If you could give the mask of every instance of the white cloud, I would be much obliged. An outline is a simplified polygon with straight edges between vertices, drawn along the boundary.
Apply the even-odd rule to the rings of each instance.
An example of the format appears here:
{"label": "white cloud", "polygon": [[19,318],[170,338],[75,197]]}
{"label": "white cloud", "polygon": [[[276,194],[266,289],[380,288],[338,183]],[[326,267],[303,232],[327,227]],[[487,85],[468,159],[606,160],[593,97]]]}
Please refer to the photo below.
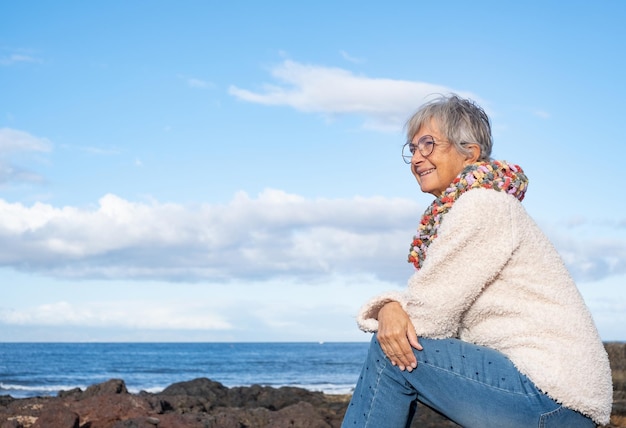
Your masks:
{"label": "white cloud", "polygon": [[28,151],[47,152],[51,150],[51,144],[49,140],[45,138],[36,137],[26,132],[9,128],[0,128],[0,156],[4,154],[20,151]]}
{"label": "white cloud", "polygon": [[200,79],[194,78],[191,78],[187,79],[187,82],[190,87],[197,88],[207,88],[211,86],[209,83]]}
{"label": "white cloud", "polygon": [[573,276],[579,281],[595,281],[612,276],[626,274],[626,231],[619,227],[619,220],[597,219],[590,221],[582,216],[578,215],[564,219],[557,224],[546,224],[543,228],[558,250]]}
{"label": "white cloud", "polygon": [[202,329],[214,329],[227,330],[233,327],[227,322],[214,314],[195,310],[193,303],[188,302],[184,305],[174,305],[166,301],[157,302],[135,301],[119,300],[114,302],[94,303],[76,305],[65,301],[54,302],[17,310],[0,309],[0,323],[23,326],[44,325],[53,326],[100,327],[117,327],[152,330],[159,329],[193,330]]}
{"label": "white cloud", "polygon": [[626,246],[624,239],[605,237],[601,236],[590,241],[581,241],[573,239],[562,239],[559,246],[561,255],[572,273],[576,278],[588,280],[595,280],[616,274],[626,273]]}
{"label": "white cloud", "polygon": [[340,53],[343,58],[348,61],[354,63],[362,63],[363,61],[362,59],[354,57],[349,54],[345,51],[341,50]]}
{"label": "white cloud", "polygon": [[286,60],[272,69],[271,74],[278,84],[265,84],[260,91],[247,90],[233,85],[229,88],[230,94],[245,101],[267,105],[285,105],[304,112],[319,113],[326,115],[353,114],[363,117],[365,127],[382,130],[398,130],[415,110],[415,106],[422,103],[432,94],[446,94],[451,92],[480,101],[477,97],[467,91],[456,91],[451,88],[431,83],[361,76],[344,69],[301,64],[290,60]]}
{"label": "white cloud", "polygon": [[6,159],[19,152],[47,152],[51,150],[51,144],[49,140],[45,138],[36,137],[26,132],[9,128],[0,128],[0,184],[11,182],[40,182],[44,179],[38,174],[16,165]]}
{"label": "white cloud", "polygon": [[[264,280],[289,277],[315,282],[334,274],[344,275],[365,274],[403,283],[410,272],[405,251],[423,208],[414,201],[379,197],[338,199],[309,199],[269,188],[254,198],[240,192],[227,204],[204,205],[192,207],[158,202],[132,202],[111,194],[104,196],[95,208],[57,207],[42,203],[27,206],[0,200],[0,265],[61,278],[153,279],[171,281],[202,281]],[[574,276],[580,280],[593,280],[626,272],[626,240],[619,238],[608,225],[603,232],[596,225],[587,234],[560,229],[551,229],[552,238]]]}
{"label": "white cloud", "polygon": [[70,278],[152,278],[188,281],[203,279],[263,278],[289,276],[316,278],[323,274],[359,272],[366,268],[381,276],[397,276],[398,267],[404,267],[404,247],[401,242],[409,240],[420,207],[412,201],[376,197],[332,200],[326,199],[310,200],[276,190],[265,190],[255,200],[244,193],[238,193],[229,204],[188,207],[174,204],[134,203],[110,194],[103,197],[96,208],[56,207],[40,203],[29,206],[0,200],[0,264],[21,270],[41,272],[49,275]]}
{"label": "white cloud", "polygon": [[82,152],[90,155],[99,156],[107,156],[118,155],[122,153],[121,149],[115,148],[106,148],[90,146],[79,146],[63,144],[64,145],[59,146],[63,149]]}
{"label": "white cloud", "polygon": [[186,82],[189,87],[194,88],[204,89],[213,88],[214,84],[210,82],[198,78],[181,75],[177,76]]}
{"label": "white cloud", "polygon": [[41,176],[33,172],[8,163],[4,162],[0,159],[0,184],[10,182],[22,182],[39,183],[45,180]]}

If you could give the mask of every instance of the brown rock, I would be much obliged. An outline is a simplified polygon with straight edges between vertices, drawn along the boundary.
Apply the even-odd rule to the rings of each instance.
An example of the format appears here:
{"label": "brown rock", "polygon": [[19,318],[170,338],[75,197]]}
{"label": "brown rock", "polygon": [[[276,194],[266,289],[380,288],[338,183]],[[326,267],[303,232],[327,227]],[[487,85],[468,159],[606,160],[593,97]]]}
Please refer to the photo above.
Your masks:
{"label": "brown rock", "polygon": [[0,428],[22,428],[23,426],[17,420],[13,419],[9,419],[9,420],[2,421],[0,424]]}
{"label": "brown rock", "polygon": [[609,357],[612,372],[613,390],[613,404],[610,427],[626,427],[626,343],[620,342],[606,342],[605,348]]}
{"label": "brown rock", "polygon": [[236,387],[229,390],[229,406],[234,407],[239,407],[254,408],[259,407],[266,408],[273,411],[282,409],[300,402],[308,402],[317,405],[322,405],[324,394],[320,392],[313,392],[301,388],[289,387],[274,388],[257,385],[253,385],[249,387]]}
{"label": "brown rock", "polygon": [[134,418],[128,419],[121,421],[115,422],[112,426],[112,428],[154,428],[158,426],[160,422],[159,418],[145,417],[138,418]]}
{"label": "brown rock", "polygon": [[[171,410],[183,412],[205,412],[215,407],[223,406],[225,407],[229,406],[228,393],[228,389],[220,383],[212,381],[206,378],[199,378],[190,381],[175,383],[166,388],[160,393],[155,395],[159,398],[159,406],[163,411],[167,411]],[[156,403],[152,406],[156,408]]]}
{"label": "brown rock", "polygon": [[89,428],[107,428],[113,426],[116,422],[134,418],[140,418],[149,416],[158,417],[158,415],[144,398],[126,393],[127,394],[113,394],[94,396],[70,403],[69,406],[81,416],[81,425],[86,422],[90,422]]}
{"label": "brown rock", "polygon": [[291,405],[275,412],[270,412],[270,421],[268,426],[279,428],[286,428],[290,427],[297,428],[329,428],[333,426],[326,421],[324,417],[312,404],[305,402],[299,402],[299,403]]}
{"label": "brown rock", "polygon": [[128,392],[124,381],[120,379],[112,379],[102,383],[89,386],[83,394],[81,398],[86,398],[98,396],[118,394],[128,394]]}
{"label": "brown rock", "polygon": [[62,405],[52,405],[44,408],[32,427],[33,428],[79,428],[79,415]]}

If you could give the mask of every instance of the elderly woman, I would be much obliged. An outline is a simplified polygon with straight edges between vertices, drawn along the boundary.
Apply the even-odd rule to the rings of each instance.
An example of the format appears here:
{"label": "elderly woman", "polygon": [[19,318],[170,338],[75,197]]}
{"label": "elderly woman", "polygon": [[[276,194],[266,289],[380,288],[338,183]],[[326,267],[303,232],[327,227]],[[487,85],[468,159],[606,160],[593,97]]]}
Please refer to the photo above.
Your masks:
{"label": "elderly woman", "polygon": [[492,138],[489,118],[481,108],[471,101],[452,95],[434,100],[420,108],[407,123],[407,140],[402,153],[422,191],[437,197],[425,212],[410,247],[409,260],[416,268],[405,291],[391,291],[373,298],[362,307],[357,319],[360,329],[374,333],[368,355],[343,422],[343,427],[409,427],[418,401],[436,410],[463,427],[591,427],[609,422],[612,402],[612,383],[608,358],[590,313],[557,252],[520,204],[527,187],[527,179],[519,166],[491,159]]}

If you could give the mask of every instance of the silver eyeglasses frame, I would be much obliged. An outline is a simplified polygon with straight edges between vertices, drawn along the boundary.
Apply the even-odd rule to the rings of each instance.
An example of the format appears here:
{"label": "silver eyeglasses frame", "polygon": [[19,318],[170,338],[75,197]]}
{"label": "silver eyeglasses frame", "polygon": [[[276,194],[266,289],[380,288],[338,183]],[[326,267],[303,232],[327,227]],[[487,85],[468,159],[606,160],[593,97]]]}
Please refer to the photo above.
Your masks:
{"label": "silver eyeglasses frame", "polygon": [[[408,142],[403,145],[402,151],[402,155],[403,159],[406,164],[411,164],[411,161],[416,149],[418,150],[423,157],[427,157],[431,155],[434,150],[435,145],[438,143],[433,136],[429,135],[424,135],[418,140],[417,145],[413,144],[412,142]],[[444,141],[438,141],[441,142],[446,142]]]}

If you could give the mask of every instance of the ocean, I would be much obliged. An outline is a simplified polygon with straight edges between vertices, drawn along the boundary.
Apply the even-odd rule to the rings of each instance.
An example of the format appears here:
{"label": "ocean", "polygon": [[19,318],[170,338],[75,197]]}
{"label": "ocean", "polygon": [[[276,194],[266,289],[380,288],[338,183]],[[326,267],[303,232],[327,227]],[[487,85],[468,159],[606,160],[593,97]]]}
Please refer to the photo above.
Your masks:
{"label": "ocean", "polygon": [[277,387],[290,386],[333,394],[351,393],[356,383],[369,344],[365,342],[343,343],[328,342],[324,343],[0,343],[0,395],[10,395],[15,398],[38,396],[54,396],[60,391],[78,387],[84,390],[90,385],[103,382],[113,378],[123,379],[130,393],[145,391],[155,393],[174,383],[204,377],[221,383],[228,387],[258,385]]}

